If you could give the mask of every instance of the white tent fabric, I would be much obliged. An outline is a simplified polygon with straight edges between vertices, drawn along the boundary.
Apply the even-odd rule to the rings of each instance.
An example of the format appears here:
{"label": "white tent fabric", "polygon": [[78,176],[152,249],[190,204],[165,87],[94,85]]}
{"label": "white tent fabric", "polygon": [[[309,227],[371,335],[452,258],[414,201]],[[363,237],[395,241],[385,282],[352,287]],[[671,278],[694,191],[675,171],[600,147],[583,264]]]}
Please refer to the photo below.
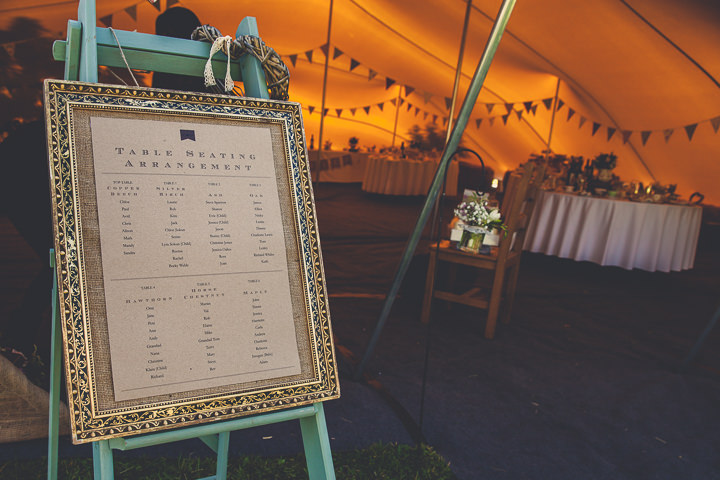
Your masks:
{"label": "white tent fabric", "polygon": [[[720,205],[720,190],[715,186],[720,177],[720,101],[720,2],[707,0],[598,0],[587,3],[569,0],[518,1],[462,140],[465,145],[478,151],[499,176],[547,147],[553,111],[542,102],[553,98],[560,82],[550,149],[556,153],[589,157],[612,151],[618,155],[617,173],[624,180],[678,184],[678,191],[686,198],[697,190],[705,195],[707,203]],[[435,121],[441,131],[448,114],[466,5],[465,0],[334,0],[330,46],[325,48],[330,0],[271,0],[259,1],[183,0],[181,5],[194,11],[202,22],[217,26],[224,34],[233,34],[242,16],[256,16],[263,40],[283,56],[291,71],[290,99],[304,104],[307,137],[318,137],[325,50],[330,56],[323,138],[332,142],[334,148],[347,147],[350,136],[359,137],[361,147],[391,145],[398,116],[396,146],[408,139],[408,129]],[[97,0],[97,17],[115,28],[152,33],[159,10],[146,1]],[[459,100],[463,97],[500,5],[500,0],[473,0]],[[38,18],[62,39],[66,20],[76,18],[76,2],[2,0],[3,22],[20,15]],[[180,3],[176,0],[159,0],[161,9]]]}

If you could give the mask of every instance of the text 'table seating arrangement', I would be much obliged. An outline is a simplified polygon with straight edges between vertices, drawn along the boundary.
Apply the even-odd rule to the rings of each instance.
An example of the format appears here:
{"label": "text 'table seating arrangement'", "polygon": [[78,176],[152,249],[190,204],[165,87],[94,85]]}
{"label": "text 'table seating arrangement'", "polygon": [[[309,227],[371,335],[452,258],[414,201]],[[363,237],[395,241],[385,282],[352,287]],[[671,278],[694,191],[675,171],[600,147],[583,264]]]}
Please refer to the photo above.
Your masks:
{"label": "text 'table seating arrangement'", "polygon": [[[526,230],[536,199],[544,178],[545,167],[528,162],[523,168],[520,175],[513,174],[510,177],[501,209],[507,229],[507,235],[500,235],[499,245],[486,254],[476,254],[464,252],[442,242],[431,246],[429,263],[421,317],[423,324],[429,321],[433,298],[488,310],[485,331],[485,337],[491,340],[494,336],[499,312],[502,303],[503,311],[502,319],[505,324],[509,321],[512,303],[515,295],[523,243]],[[475,273],[486,271],[488,275],[477,275],[475,280],[465,280],[466,275],[462,275],[463,281],[458,281],[458,265]]]}

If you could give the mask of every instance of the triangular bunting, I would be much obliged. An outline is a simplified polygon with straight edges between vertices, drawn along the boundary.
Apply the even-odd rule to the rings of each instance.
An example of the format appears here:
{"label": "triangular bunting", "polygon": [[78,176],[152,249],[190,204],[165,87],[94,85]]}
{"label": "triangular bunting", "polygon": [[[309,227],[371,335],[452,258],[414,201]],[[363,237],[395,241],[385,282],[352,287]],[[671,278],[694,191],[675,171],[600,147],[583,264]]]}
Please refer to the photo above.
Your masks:
{"label": "triangular bunting", "polygon": [[616,128],[608,127],[607,128],[607,140],[609,141],[612,137],[616,131]]}
{"label": "triangular bunting", "polygon": [[323,116],[327,116],[329,109],[327,108],[326,107],[323,111]]}
{"label": "triangular bunting", "polygon": [[399,105],[397,106],[402,106],[405,101],[403,98],[399,98]]}
{"label": "triangular bunting", "polygon": [[523,111],[521,110],[516,110],[515,113],[519,121],[523,120],[522,119]]}
{"label": "triangular bunting", "polygon": [[343,55],[344,52],[343,52],[339,49],[336,47],[334,47],[333,56],[333,60],[337,58],[342,55]]}
{"label": "triangular bunting", "polygon": [[488,103],[486,104],[485,105],[488,113],[489,115],[492,111],[495,105],[496,104]]}
{"label": "triangular bunting", "polygon": [[568,112],[567,121],[571,121],[569,120],[574,116],[575,112],[575,110],[571,108],[568,108]]}
{"label": "triangular bunting", "polygon": [[695,124],[688,125],[684,127],[688,137],[688,139],[690,142],[698,125],[697,123]]}
{"label": "triangular bunting", "polygon": [[133,21],[137,21],[137,5],[133,5],[126,8],[125,11],[133,20]]}
{"label": "triangular bunting", "polygon": [[489,117],[489,122],[490,126],[493,126],[494,122],[496,117]]}
{"label": "triangular bunting", "polygon": [[674,129],[667,129],[663,131],[664,138],[666,143],[667,143],[674,132]]}
{"label": "triangular bunting", "polygon": [[352,58],[351,58],[350,62],[350,66],[349,71],[351,71],[355,69],[356,67],[360,65],[360,62]]}
{"label": "triangular bunting", "polygon": [[337,116],[340,117],[342,112],[343,112],[343,109],[335,109]]}
{"label": "triangular bunting", "polygon": [[536,113],[538,105],[536,104],[535,103],[532,107],[532,114],[535,115],[536,115]]}
{"label": "triangular bunting", "polygon": [[420,110],[418,107],[415,107],[415,110],[414,115],[417,116],[419,114]]}
{"label": "triangular bunting", "polygon": [[560,109],[564,106],[565,102],[558,98],[557,102],[556,111],[560,111]]}
{"label": "triangular bunting", "polygon": [[549,110],[551,109],[553,101],[553,98],[545,98],[547,99],[543,99],[542,101],[546,109]]}
{"label": "triangular bunting", "polygon": [[442,120],[442,124],[444,127],[447,123],[447,117],[444,117],[442,118],[443,122]]}
{"label": "triangular bunting", "polygon": [[369,115],[369,112],[371,107],[369,106],[365,106],[363,107],[362,107],[365,112]]}
{"label": "triangular bunting", "polygon": [[452,105],[452,98],[450,97],[445,97],[446,109],[450,109]]}
{"label": "triangular bunting", "polygon": [[507,125],[507,121],[509,116],[509,113],[506,114],[501,116],[504,125]]}
{"label": "triangular bunting", "polygon": [[583,128],[582,127],[587,120],[587,118],[581,115],[579,121],[579,128]]}
{"label": "triangular bunting", "polygon": [[296,66],[297,56],[297,54],[292,54],[288,56],[293,67],[295,67]]}
{"label": "triangular bunting", "polygon": [[390,102],[394,105],[392,106],[397,106],[397,103],[395,98],[391,99]]}
{"label": "triangular bunting", "polygon": [[626,130],[622,131],[622,136],[623,144],[626,144],[632,134],[632,131],[630,130]]}
{"label": "triangular bunting", "polygon": [[167,0],[166,5],[166,9],[167,9],[179,3],[179,0]]}
{"label": "triangular bunting", "polygon": [[382,112],[384,107],[384,102],[380,102],[382,103],[378,103],[377,105]]}
{"label": "triangular bunting", "polygon": [[523,105],[525,109],[526,113],[530,113],[533,106],[533,102],[531,101],[526,101],[528,102],[524,102]]}
{"label": "triangular bunting", "polygon": [[433,115],[432,120],[433,123],[437,123],[437,115]]}
{"label": "triangular bunting", "polygon": [[308,110],[309,114],[312,114],[315,108],[314,106],[308,106]]}
{"label": "triangular bunting", "polygon": [[427,113],[429,112],[423,112],[423,120],[426,120],[429,114]]}
{"label": "triangular bunting", "polygon": [[377,77],[377,72],[371,69],[369,69],[368,76],[368,80],[372,80],[376,75]]}
{"label": "triangular bunting", "polygon": [[514,104],[512,103],[505,103],[506,113],[511,113],[514,107]]}
{"label": "triangular bunting", "polygon": [[592,136],[594,136],[598,130],[600,128],[601,124],[596,122],[593,122],[592,132]]}
{"label": "triangular bunting", "polygon": [[407,110],[408,112],[412,109],[413,105],[409,102],[407,102]]}
{"label": "triangular bunting", "polygon": [[482,118],[478,118],[478,120],[477,118],[475,122],[476,124],[476,128],[480,128],[482,122]]}
{"label": "triangular bunting", "polygon": [[107,27],[111,27],[112,25],[112,21],[113,15],[112,14],[102,17],[99,18],[100,22],[106,26]]}
{"label": "triangular bunting", "polygon": [[329,49],[329,44],[325,44],[321,46],[320,49],[327,58]]}
{"label": "triangular bunting", "polygon": [[425,105],[426,104],[431,100],[432,96],[432,94],[428,92],[423,92],[423,97]]}
{"label": "triangular bunting", "polygon": [[161,9],[160,0],[149,0],[149,3],[159,11],[157,12],[161,12]]}
{"label": "triangular bunting", "polygon": [[642,131],[641,134],[641,138],[643,146],[645,146],[651,134],[651,131]]}
{"label": "triangular bunting", "polygon": [[313,50],[309,50],[305,52],[305,54],[309,62],[312,63]]}
{"label": "triangular bunting", "polygon": [[358,109],[354,108],[351,108],[350,111],[353,117],[354,115],[355,117],[356,110]]}
{"label": "triangular bunting", "polygon": [[395,80],[392,79],[388,77],[386,77],[385,84],[386,82],[386,86],[385,88],[387,89],[395,83]]}
{"label": "triangular bunting", "polygon": [[406,97],[410,95],[415,89],[416,88],[406,85],[404,87],[405,91],[405,95]]}
{"label": "triangular bunting", "polygon": [[715,133],[718,133],[718,129],[720,128],[720,116],[719,116],[710,120],[710,122],[713,128]]}

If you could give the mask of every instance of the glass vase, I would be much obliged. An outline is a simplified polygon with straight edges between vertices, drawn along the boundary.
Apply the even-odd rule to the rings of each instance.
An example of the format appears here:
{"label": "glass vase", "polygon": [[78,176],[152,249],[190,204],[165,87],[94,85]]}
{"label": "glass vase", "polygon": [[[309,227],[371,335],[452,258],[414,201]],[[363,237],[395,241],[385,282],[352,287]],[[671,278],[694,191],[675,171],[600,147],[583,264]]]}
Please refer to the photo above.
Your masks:
{"label": "glass vase", "polygon": [[458,249],[475,254],[479,253],[483,245],[483,241],[487,231],[484,227],[464,225],[462,235],[458,244]]}

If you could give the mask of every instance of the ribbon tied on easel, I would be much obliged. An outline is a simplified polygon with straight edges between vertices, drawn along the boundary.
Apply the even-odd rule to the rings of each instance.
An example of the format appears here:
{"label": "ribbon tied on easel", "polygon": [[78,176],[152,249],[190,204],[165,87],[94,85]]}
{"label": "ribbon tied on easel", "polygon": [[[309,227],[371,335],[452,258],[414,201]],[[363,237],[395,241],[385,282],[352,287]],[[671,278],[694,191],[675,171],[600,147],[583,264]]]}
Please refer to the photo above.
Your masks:
{"label": "ribbon tied on easel", "polygon": [[232,92],[234,88],[234,83],[231,77],[230,66],[231,59],[230,52],[230,48],[234,40],[230,35],[222,37],[217,37],[214,41],[210,50],[209,58],[206,63],[204,71],[205,85],[207,87],[216,85],[216,82],[212,67],[212,58],[217,52],[222,50],[227,56],[227,63],[224,88],[227,93]]}

